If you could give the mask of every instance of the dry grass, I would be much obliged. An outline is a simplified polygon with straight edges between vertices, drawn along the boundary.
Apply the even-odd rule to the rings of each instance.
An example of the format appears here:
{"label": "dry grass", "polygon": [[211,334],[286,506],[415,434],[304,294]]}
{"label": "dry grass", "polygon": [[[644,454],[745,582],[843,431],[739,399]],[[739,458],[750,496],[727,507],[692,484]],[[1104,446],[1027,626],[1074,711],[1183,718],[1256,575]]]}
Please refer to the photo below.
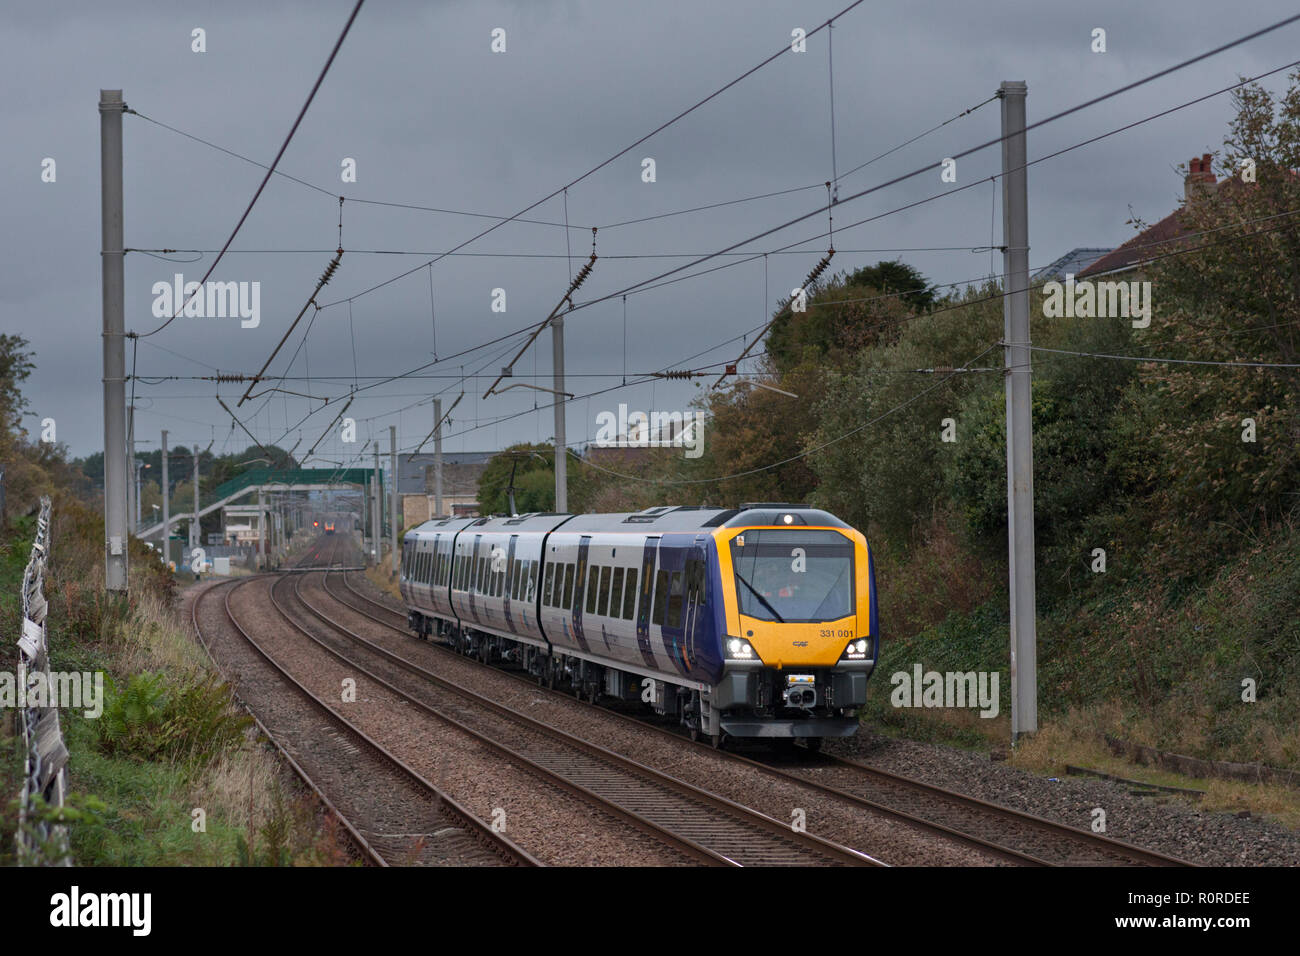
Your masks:
{"label": "dry grass", "polygon": [[383,557],[377,566],[366,568],[365,575],[369,581],[386,594],[401,602],[402,598],[397,576],[392,573],[391,564],[391,548],[385,543],[382,549]]}
{"label": "dry grass", "polygon": [[[226,749],[185,776],[184,795],[188,806],[204,809],[210,830],[218,822],[247,835],[256,859],[265,862],[258,842],[265,843],[263,832],[280,832],[295,863],[346,863],[336,837],[322,829],[312,797],[292,795],[298,792],[290,772],[280,762],[277,754],[264,742],[259,742],[257,728],[251,728],[239,749]],[[112,670],[118,673],[165,672],[170,682],[183,683],[219,676],[180,612],[141,592],[130,616],[113,630],[108,647]],[[228,706],[231,713],[244,713],[232,698]]]}
{"label": "dry grass", "polygon": [[1009,762],[1023,769],[1047,776],[1065,776],[1068,764],[1147,783],[1206,791],[1196,805],[1210,811],[1235,812],[1246,810],[1292,829],[1300,830],[1300,791],[1277,785],[1218,779],[1189,777],[1163,769],[1138,764],[1114,755],[1098,736],[1097,727],[1118,725],[1120,716],[1118,706],[1113,704],[1085,710],[1073,710],[1064,718],[1045,726],[1032,737],[1021,741],[1011,754]]}

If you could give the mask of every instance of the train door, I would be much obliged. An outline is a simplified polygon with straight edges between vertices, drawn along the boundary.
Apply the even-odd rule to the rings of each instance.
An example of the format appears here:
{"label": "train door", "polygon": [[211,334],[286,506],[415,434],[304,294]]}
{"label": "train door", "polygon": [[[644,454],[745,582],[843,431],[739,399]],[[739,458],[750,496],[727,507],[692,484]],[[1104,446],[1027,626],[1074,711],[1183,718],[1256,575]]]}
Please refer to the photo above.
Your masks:
{"label": "train door", "polygon": [[516,554],[518,534],[511,534],[506,554],[505,575],[502,590],[502,596],[506,630],[511,631],[515,630],[512,608],[512,585],[514,576],[518,573],[518,561]]}
{"label": "train door", "polygon": [[696,646],[697,634],[702,626],[702,620],[707,608],[706,591],[705,556],[703,546],[698,542],[684,565],[685,589],[684,628],[684,654],[687,666],[693,668],[697,659]]}
{"label": "train door", "polygon": [[645,664],[652,669],[657,666],[650,639],[651,602],[659,541],[659,537],[647,537],[643,548],[642,561],[638,586],[639,595],[637,601],[636,626],[637,643]]}
{"label": "train door", "polygon": [[590,647],[585,637],[582,611],[583,609],[591,535],[581,535],[579,544],[572,612],[574,637],[577,643],[584,652],[590,652]]}

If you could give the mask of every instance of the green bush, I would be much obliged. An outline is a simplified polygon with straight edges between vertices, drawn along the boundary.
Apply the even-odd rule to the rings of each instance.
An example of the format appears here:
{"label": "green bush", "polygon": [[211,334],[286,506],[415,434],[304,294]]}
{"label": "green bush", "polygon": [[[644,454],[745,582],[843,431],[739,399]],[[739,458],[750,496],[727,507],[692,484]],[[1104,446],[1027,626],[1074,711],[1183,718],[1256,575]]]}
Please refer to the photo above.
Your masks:
{"label": "green bush", "polygon": [[162,672],[135,674],[120,689],[110,678],[106,683],[104,711],[97,723],[98,743],[102,752],[110,756],[128,756],[142,760],[154,760],[162,757],[203,762],[237,743],[251,719],[231,711],[227,686],[211,678],[179,684],[169,682]]}

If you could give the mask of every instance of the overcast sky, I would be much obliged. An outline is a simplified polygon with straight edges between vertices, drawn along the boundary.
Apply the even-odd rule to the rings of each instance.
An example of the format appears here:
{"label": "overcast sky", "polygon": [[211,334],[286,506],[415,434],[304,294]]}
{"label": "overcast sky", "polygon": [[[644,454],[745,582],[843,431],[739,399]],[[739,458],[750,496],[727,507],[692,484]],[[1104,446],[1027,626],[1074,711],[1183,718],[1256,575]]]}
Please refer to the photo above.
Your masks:
{"label": "overcast sky", "polygon": [[[138,374],[145,379],[257,371],[303,305],[338,243],[338,195],[507,217],[562,186],[790,43],[793,28],[813,29],[850,0],[623,0],[487,2],[368,0],[279,168],[330,193],[274,176],[213,279],[260,283],[260,326],[242,329],[238,319],[182,318],[138,346]],[[131,109],[266,164],[272,160],[353,5],[351,1],[6,3],[0,45],[4,100],[0,328],[26,336],[36,354],[28,430],[49,416],[75,455],[103,449],[98,90],[120,87]],[[823,182],[833,175],[826,30],[800,54],[789,52],[568,191],[568,229],[552,225],[509,223],[463,251],[531,256],[448,256],[429,269],[318,313],[284,387],[331,398],[368,382],[477,345],[545,318],[590,250],[590,226],[599,225],[600,262],[575,299],[599,298],[691,260],[613,257],[710,253],[814,209],[826,199],[821,188],[613,229],[621,221]],[[844,172],[984,100],[1006,79],[1026,80],[1031,122],[1293,14],[1296,6],[1275,0],[1228,8],[1208,0],[1096,0],[1080,3],[871,0],[837,20],[833,31],[835,167]],[[805,240],[806,253],[773,255],[759,260],[628,297],[626,338],[621,298],[577,311],[566,321],[570,445],[595,437],[600,411],[686,409],[696,386],[661,382],[581,397],[647,371],[728,361],[826,249],[824,214],[743,248],[758,253]],[[1131,237],[1130,211],[1151,222],[1174,209],[1183,187],[1176,165],[1220,147],[1232,112],[1226,94],[1030,169],[1030,267],[1039,268],[1076,246],[1113,246]],[[226,239],[264,171],[130,114],[123,119],[127,248],[217,250]],[[444,448],[486,450],[553,436],[549,395],[518,389],[483,400],[489,381],[519,345],[518,338],[435,366],[423,374],[360,393],[347,414],[358,419],[358,444],[321,441],[318,458],[351,459],[367,437],[397,425],[401,449],[414,447],[433,425],[428,397],[441,390],[445,408],[465,388]],[[989,183],[835,235],[837,271],[900,256],[938,284],[978,279],[990,272],[990,254],[969,249],[1000,242],[1001,218]],[[318,301],[343,301],[472,237],[491,219],[345,202],[342,265]],[[1300,39],[1298,23],[1029,134],[1031,159],[1293,60]],[[137,383],[137,449],[154,449],[164,427],[174,444],[215,441],[214,452],[249,445],[214,400],[213,381]],[[998,136],[997,101],[842,180],[841,197]],[[279,393],[238,410],[258,439],[307,450],[342,406]],[[153,330],[154,282],[201,279],[214,255],[176,255],[179,264],[133,251],[126,258],[126,328]],[[952,188],[933,172],[836,208],[837,227]],[[514,381],[550,385],[550,332],[518,364]],[[1001,153],[994,147],[958,163],[957,187],[996,173]],[[564,201],[556,197],[527,217],[563,223]],[[283,374],[313,310],[270,369]],[[341,182],[343,159],[356,160],[357,182]],[[657,182],[642,183],[643,158],[655,159]],[[491,52],[493,29],[506,30],[506,53]],[[506,289],[506,312],[491,311],[493,288]],[[1091,52],[1095,27],[1106,29],[1106,53]],[[206,31],[206,53],[191,52],[193,29]],[[56,182],[40,180],[45,158],[56,160]],[[232,408],[243,387],[220,386]],[[1285,72],[1263,81],[1272,90],[1285,88]],[[871,251],[943,246],[957,251]]]}

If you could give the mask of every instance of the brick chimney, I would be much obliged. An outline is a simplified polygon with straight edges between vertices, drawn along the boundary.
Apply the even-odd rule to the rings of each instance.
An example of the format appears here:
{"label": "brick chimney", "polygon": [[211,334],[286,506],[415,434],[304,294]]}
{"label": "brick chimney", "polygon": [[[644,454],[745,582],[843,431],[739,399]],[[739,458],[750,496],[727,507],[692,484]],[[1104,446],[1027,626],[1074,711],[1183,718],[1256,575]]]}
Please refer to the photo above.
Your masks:
{"label": "brick chimney", "polygon": [[1191,158],[1189,165],[1189,171],[1185,178],[1185,198],[1186,204],[1190,205],[1200,200],[1216,182],[1216,177],[1212,170],[1211,154],[1205,153],[1199,158]]}

